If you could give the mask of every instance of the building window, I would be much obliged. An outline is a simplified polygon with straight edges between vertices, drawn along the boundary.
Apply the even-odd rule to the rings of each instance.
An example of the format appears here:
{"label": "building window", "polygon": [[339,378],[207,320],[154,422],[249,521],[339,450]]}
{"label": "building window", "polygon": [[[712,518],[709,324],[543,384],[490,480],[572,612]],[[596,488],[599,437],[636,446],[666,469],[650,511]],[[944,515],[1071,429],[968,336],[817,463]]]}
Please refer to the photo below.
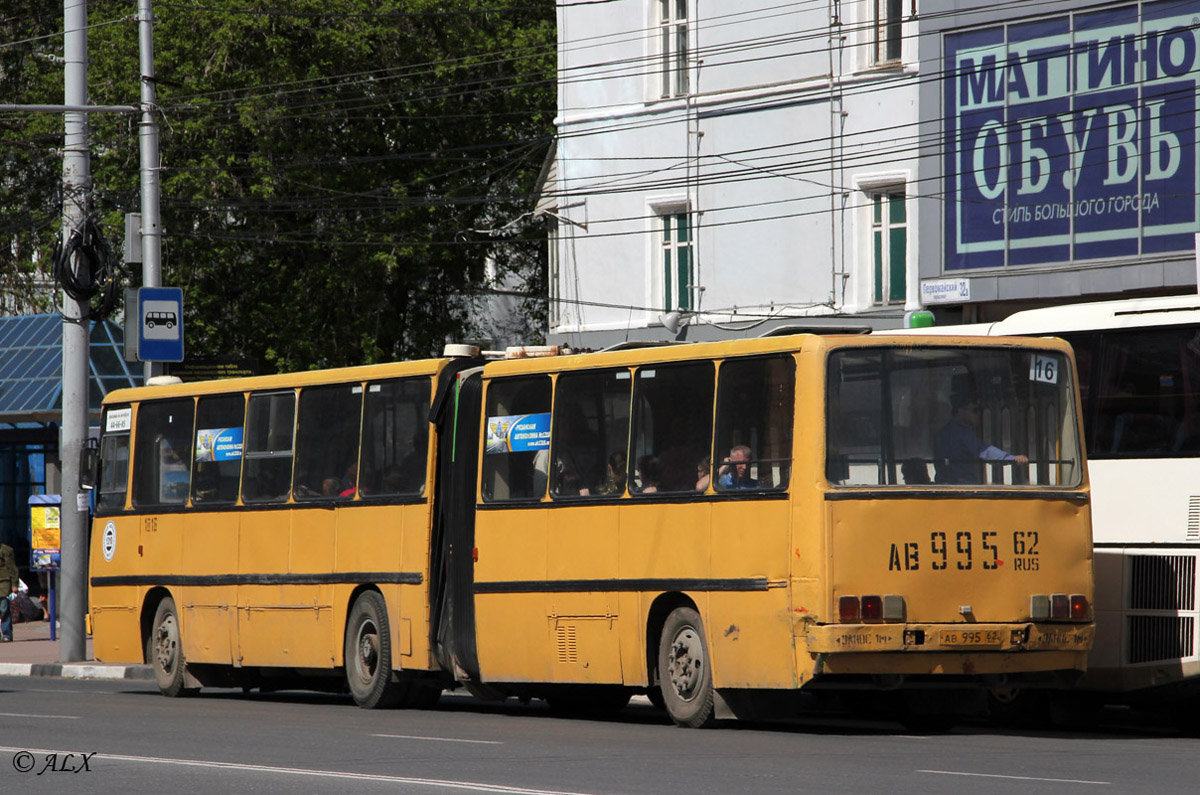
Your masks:
{"label": "building window", "polygon": [[658,0],[658,31],[660,62],[661,96],[665,98],[687,95],[689,89],[687,64],[688,48],[687,0]]}
{"label": "building window", "polygon": [[874,5],[873,36],[873,59],[876,64],[893,63],[899,61],[901,57],[902,31],[902,8],[903,0],[872,0]]}
{"label": "building window", "polygon": [[694,310],[695,271],[692,244],[692,226],[689,212],[665,213],[659,216],[661,221],[660,240],[661,259],[663,272],[664,311]]}
{"label": "building window", "polygon": [[871,246],[873,261],[873,301],[878,304],[901,303],[906,300],[906,265],[907,233],[905,195],[901,190],[868,194],[871,202]]}

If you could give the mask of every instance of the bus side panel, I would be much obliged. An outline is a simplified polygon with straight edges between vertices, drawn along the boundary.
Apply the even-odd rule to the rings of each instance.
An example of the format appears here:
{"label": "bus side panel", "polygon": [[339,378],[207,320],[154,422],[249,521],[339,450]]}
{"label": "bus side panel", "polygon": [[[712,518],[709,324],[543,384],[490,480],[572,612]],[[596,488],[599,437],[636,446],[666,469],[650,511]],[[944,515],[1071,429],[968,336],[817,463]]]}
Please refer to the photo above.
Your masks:
{"label": "bus side panel", "polygon": [[[606,587],[605,583],[615,583],[618,573],[619,508],[608,506],[580,506],[572,509],[548,511],[549,528],[547,542],[547,581],[551,592],[547,594],[547,619],[554,650],[550,681],[566,683],[622,683],[620,631],[625,624],[638,625],[636,615],[622,616],[619,594]],[[553,593],[554,581],[597,581],[596,590],[584,591],[576,586]]]}
{"label": "bus side panel", "polygon": [[[248,583],[238,584],[237,655],[240,666],[282,666],[293,665],[289,656],[282,651],[290,645],[292,636],[290,619],[281,607],[287,604],[282,586]],[[245,578],[253,575],[288,571],[290,543],[290,510],[268,510],[240,513],[239,552],[238,570]]]}
{"label": "bus side panel", "polygon": [[[187,626],[186,645],[188,662],[200,663],[232,664],[236,629],[237,588],[234,584],[213,585],[185,589],[188,596],[183,604],[179,604],[181,626]],[[183,548],[188,575],[216,577],[238,570],[238,518],[235,513],[211,513],[190,513],[183,516],[184,529]]]}
{"label": "bus side panel", "polygon": [[[333,632],[332,609],[333,586],[330,582],[317,585],[289,585],[284,590],[285,602],[271,615],[281,628],[291,625],[291,635],[283,646],[290,665],[327,668],[334,664],[334,639],[339,633]],[[334,570],[334,542],[336,515],[340,509],[319,508],[315,509],[294,509],[291,513],[291,528],[288,573],[294,575],[330,575]]]}
{"label": "bus side panel", "polygon": [[[144,655],[140,624],[140,611],[144,589],[134,585],[92,587],[89,590],[89,608],[93,638],[93,653],[97,661],[110,662],[143,663]],[[140,532],[142,517],[132,516],[113,516],[98,518],[93,529],[93,538],[101,539],[108,524],[113,524],[112,560],[105,560],[101,543],[92,542],[89,576],[93,578],[141,573],[141,546]]]}
{"label": "bus side panel", "polygon": [[[475,624],[480,675],[485,682],[550,682],[555,651],[547,608],[547,594],[543,592],[519,592],[514,589],[506,592],[475,594]],[[477,587],[487,583],[517,583],[544,584],[547,576],[547,510],[538,508],[486,510],[480,511],[476,521],[476,544],[478,559],[475,568],[475,582]]]}
{"label": "bus side panel", "polygon": [[[712,571],[710,518],[712,506],[706,502],[675,504],[638,504],[639,500],[629,500],[620,505],[619,577],[626,587],[635,587],[640,582],[666,579],[682,581],[682,591],[689,591],[687,580],[708,580]],[[628,620],[622,639],[624,678],[627,684],[643,684],[647,682],[647,653],[651,664],[656,666],[659,638],[649,637],[650,649],[645,648],[649,610],[660,590],[650,582],[640,586],[643,596],[637,601],[638,611],[636,616],[630,612],[631,599],[622,599],[620,603]],[[690,595],[707,626],[708,595],[703,591],[690,591]],[[712,636],[710,630],[709,641],[711,649]]]}
{"label": "bus side panel", "polygon": [[[428,516],[426,505],[398,506],[354,504],[337,507],[337,541],[329,559],[334,561],[333,570],[342,573],[378,572],[382,573],[419,572],[422,568],[404,554],[410,518],[416,516],[419,523]],[[379,589],[387,604],[389,627],[392,635],[393,667],[411,668],[412,643],[409,639],[412,620],[416,620],[425,625],[423,592],[426,588],[425,584],[397,589],[379,584]],[[351,584],[337,590],[341,596],[333,605],[331,627],[336,659],[339,665],[343,658],[344,631],[350,605],[347,600],[355,585]]]}
{"label": "bus side panel", "polygon": [[[430,644],[430,575],[431,513],[429,502],[389,509],[380,516],[377,523],[386,526],[391,523],[398,536],[400,549],[399,570],[420,575],[420,584],[399,586],[395,591],[397,601],[388,600],[389,614],[400,616],[393,631],[397,636],[397,652],[405,657],[401,662],[406,669],[410,667],[425,670],[436,670],[438,666],[434,658]],[[399,624],[407,621],[406,633],[410,639],[406,646]]]}
{"label": "bus side panel", "polygon": [[792,621],[787,588],[790,502],[785,500],[716,502],[712,509],[712,578],[734,583],[747,578],[765,577],[770,585],[767,591],[714,591],[710,596],[706,628],[713,661],[714,685],[718,687],[791,688],[798,686],[794,676]]}

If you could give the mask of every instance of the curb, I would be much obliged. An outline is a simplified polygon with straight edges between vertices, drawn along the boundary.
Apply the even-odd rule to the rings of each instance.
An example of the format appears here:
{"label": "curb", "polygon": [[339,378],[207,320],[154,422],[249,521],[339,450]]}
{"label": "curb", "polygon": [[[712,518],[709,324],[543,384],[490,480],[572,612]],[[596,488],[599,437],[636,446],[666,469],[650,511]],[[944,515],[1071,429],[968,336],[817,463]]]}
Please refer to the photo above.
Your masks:
{"label": "curb", "polygon": [[0,663],[0,676],[18,676],[51,677],[74,679],[127,680],[154,680],[153,668],[146,665],[101,665],[81,663]]}

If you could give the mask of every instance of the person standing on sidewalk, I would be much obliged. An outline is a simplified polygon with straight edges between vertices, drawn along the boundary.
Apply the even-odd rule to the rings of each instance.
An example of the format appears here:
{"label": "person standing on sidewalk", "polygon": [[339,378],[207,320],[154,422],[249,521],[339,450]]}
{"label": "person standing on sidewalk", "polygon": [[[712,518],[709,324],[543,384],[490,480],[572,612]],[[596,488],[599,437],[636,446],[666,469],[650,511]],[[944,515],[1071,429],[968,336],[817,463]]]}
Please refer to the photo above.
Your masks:
{"label": "person standing on sidewalk", "polygon": [[13,548],[6,544],[0,544],[0,635],[3,641],[13,641],[12,611],[13,603],[10,597],[19,590],[19,576]]}

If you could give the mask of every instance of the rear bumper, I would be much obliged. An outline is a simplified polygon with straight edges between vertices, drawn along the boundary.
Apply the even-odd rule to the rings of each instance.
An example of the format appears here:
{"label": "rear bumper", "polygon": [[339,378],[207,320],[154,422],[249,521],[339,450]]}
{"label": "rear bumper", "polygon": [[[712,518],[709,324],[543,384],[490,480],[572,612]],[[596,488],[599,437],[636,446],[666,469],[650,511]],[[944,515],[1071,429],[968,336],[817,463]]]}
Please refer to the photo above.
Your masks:
{"label": "rear bumper", "polygon": [[1008,676],[1085,670],[1093,633],[1092,625],[1037,623],[971,624],[830,625],[809,627],[805,637],[797,643],[797,666],[803,682],[830,675],[968,676]]}
{"label": "rear bumper", "polygon": [[976,654],[1054,651],[1087,652],[1092,646],[1094,630],[1093,625],[1041,622],[1023,623],[969,624],[844,624],[809,626],[804,637],[808,652],[830,655],[869,652],[941,653]]}

